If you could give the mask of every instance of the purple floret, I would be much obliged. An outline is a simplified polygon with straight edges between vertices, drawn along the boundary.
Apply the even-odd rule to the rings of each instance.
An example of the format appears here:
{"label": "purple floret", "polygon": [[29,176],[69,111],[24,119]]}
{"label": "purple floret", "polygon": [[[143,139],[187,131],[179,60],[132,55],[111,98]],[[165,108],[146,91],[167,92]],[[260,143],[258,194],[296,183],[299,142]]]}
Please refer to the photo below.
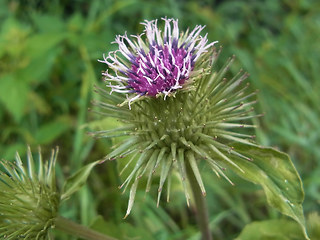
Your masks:
{"label": "purple floret", "polygon": [[[183,48],[172,48],[170,54],[168,46],[152,46],[153,48],[157,48],[157,54],[155,54],[155,51],[150,51],[145,57],[137,56],[132,63],[131,71],[127,75],[129,78],[128,83],[128,87],[134,89],[138,93],[143,93],[150,96],[155,96],[159,93],[165,92],[169,92],[175,85],[182,86],[188,78],[188,68],[192,70],[193,64],[189,61],[184,63],[184,59],[186,59],[187,51]],[[191,59],[190,57],[187,59]]]}

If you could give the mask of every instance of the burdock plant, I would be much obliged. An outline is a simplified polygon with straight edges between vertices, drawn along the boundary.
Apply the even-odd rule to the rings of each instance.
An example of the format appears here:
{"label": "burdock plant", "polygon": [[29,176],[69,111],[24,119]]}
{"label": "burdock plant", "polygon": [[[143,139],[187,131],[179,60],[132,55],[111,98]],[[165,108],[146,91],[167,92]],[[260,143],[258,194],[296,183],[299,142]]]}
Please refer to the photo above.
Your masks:
{"label": "burdock plant", "polygon": [[235,57],[230,58],[220,70],[215,64],[220,51],[215,48],[216,42],[208,43],[207,35],[201,36],[204,26],[196,26],[193,30],[179,31],[178,20],[163,18],[164,28],[159,28],[157,20],[143,22],[145,29],[141,35],[117,36],[114,43],[118,44],[118,49],[105,55],[102,61],[109,67],[103,74],[108,89],[95,88],[103,100],[94,102],[103,116],[116,118],[123,123],[122,127],[94,132],[95,136],[108,138],[128,136],[105,157],[109,160],[126,157],[128,161],[123,170],[128,169],[130,164],[134,165],[120,187],[124,189],[131,188],[126,216],[131,212],[139,180],[146,176],[146,193],[150,190],[154,174],[160,174],[158,190],[158,205],[166,182],[167,188],[167,199],[169,199],[172,172],[178,170],[188,205],[190,197],[189,188],[193,192],[199,223],[204,239],[211,239],[204,196],[206,192],[198,165],[203,161],[218,176],[222,176],[233,184],[225,174],[225,169],[229,168],[248,180],[262,185],[266,193],[269,204],[304,225],[301,203],[303,199],[303,192],[299,176],[287,155],[269,148],[262,148],[255,143],[253,135],[245,133],[244,129],[256,127],[249,120],[262,115],[255,114],[252,106],[257,102],[253,99],[257,92],[248,92],[247,73],[241,71],[229,79],[226,74]]}

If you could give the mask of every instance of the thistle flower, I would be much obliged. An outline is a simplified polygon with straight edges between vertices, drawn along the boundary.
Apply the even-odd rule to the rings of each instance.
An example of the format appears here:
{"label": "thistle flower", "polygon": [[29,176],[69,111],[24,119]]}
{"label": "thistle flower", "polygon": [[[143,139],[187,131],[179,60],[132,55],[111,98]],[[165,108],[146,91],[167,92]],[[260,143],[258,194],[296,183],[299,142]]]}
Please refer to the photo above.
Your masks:
{"label": "thistle flower", "polygon": [[213,47],[216,42],[208,43],[207,36],[200,36],[203,26],[196,26],[191,32],[179,33],[178,20],[164,18],[164,32],[157,27],[157,20],[142,23],[145,27],[144,33],[130,38],[126,34],[115,38],[119,49],[110,53],[103,60],[113,72],[107,71],[103,74],[110,90],[105,90],[97,87],[96,91],[103,97],[104,101],[94,101],[94,105],[98,106],[103,111],[96,111],[107,117],[115,117],[125,124],[119,128],[91,133],[98,137],[112,138],[122,136],[128,136],[123,142],[115,147],[105,158],[111,160],[128,156],[128,161],[121,173],[131,164],[136,163],[120,187],[125,190],[130,186],[130,196],[126,216],[131,212],[139,179],[145,175],[147,179],[146,192],[150,190],[153,176],[157,171],[160,175],[158,194],[158,205],[165,182],[167,182],[167,197],[169,201],[170,186],[172,171],[179,171],[188,205],[190,197],[188,186],[188,168],[193,174],[204,196],[206,193],[198,166],[200,161],[205,161],[210,168],[219,176],[223,176],[231,182],[224,173],[224,162],[243,171],[232,158],[233,155],[247,161],[253,160],[240,153],[233,146],[234,142],[247,145],[254,145],[252,137],[234,129],[251,128],[256,126],[244,122],[254,117],[251,106],[255,101],[243,102],[257,93],[246,93],[249,84],[242,84],[249,75],[240,71],[237,75],[230,79],[224,77],[234,59],[230,58],[220,70],[216,70],[214,64],[220,52]]}
{"label": "thistle flower", "polygon": [[[107,64],[109,68],[113,70],[114,74],[110,74],[108,70],[103,74],[109,86],[113,91],[121,93],[135,93],[129,100],[129,104],[136,99],[143,96],[155,96],[163,94],[165,97],[176,90],[184,87],[198,75],[192,72],[198,59],[212,46],[217,42],[207,44],[207,34],[204,38],[200,34],[204,27],[200,26],[196,26],[189,34],[188,31],[184,34],[179,36],[178,20],[168,19],[163,19],[165,23],[163,35],[157,25],[157,20],[151,21],[146,21],[142,23],[145,27],[145,33],[136,36],[131,36],[137,40],[130,40],[126,34],[123,36],[118,35],[115,40],[119,47],[119,49],[107,55],[102,62]],[[142,40],[143,34],[147,36],[147,43]],[[123,55],[119,57],[118,53]]]}
{"label": "thistle flower", "polygon": [[0,238],[12,240],[21,239],[39,240],[44,239],[48,239],[48,230],[53,226],[53,222],[58,210],[60,196],[56,188],[55,177],[55,166],[58,150],[52,152],[50,160],[44,164],[39,150],[38,168],[37,173],[33,158],[30,149],[28,149],[27,160],[28,166],[27,170],[23,165],[21,159],[18,153],[16,155],[16,160],[14,163],[2,160],[0,165],[5,171],[0,173]]}

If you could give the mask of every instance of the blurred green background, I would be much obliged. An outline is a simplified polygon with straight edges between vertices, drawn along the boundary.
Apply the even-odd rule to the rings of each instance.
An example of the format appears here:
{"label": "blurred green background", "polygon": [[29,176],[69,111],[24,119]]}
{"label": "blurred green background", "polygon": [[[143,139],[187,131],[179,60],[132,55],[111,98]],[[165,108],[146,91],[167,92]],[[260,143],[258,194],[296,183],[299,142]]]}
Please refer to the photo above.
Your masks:
{"label": "blurred green background", "polygon": [[[108,153],[113,142],[103,139],[95,140],[87,135],[86,124],[97,118],[88,112],[91,100],[96,97],[93,92],[94,83],[102,86],[101,73],[107,66],[97,61],[104,53],[115,49],[116,45],[111,44],[117,34],[122,34],[126,31],[130,34],[140,33],[144,27],[139,23],[146,19],[150,20],[166,16],[179,18],[180,29],[192,28],[197,24],[206,25],[205,31],[210,41],[218,40],[223,49],[219,64],[235,53],[237,60],[231,70],[234,74],[241,68],[250,73],[251,89],[259,89],[257,112],[264,112],[265,116],[257,121],[260,126],[256,131],[257,141],[263,145],[275,147],[289,154],[302,178],[306,195],[304,206],[310,232],[320,237],[320,219],[316,214],[320,209],[320,64],[320,2],[316,0],[220,0],[186,1],[162,0],[158,1],[138,0],[97,0],[93,1],[77,0],[70,1],[64,0],[0,0],[0,156],[11,161],[17,149],[23,156],[28,143],[34,150],[39,144],[46,154],[56,145],[60,146],[58,173],[60,185],[66,176],[74,172],[86,163],[102,158]],[[156,208],[154,193],[145,195],[142,189],[138,194],[132,214],[123,221],[129,193],[121,194],[117,187],[120,183],[116,162],[110,162],[97,167],[90,178],[87,186],[61,208],[61,214],[82,223],[107,232],[122,239],[198,239],[199,235],[195,220],[193,207],[187,208],[182,190],[178,184],[174,185],[170,204],[162,202],[160,207]],[[232,187],[225,181],[217,178],[206,169],[202,169],[208,193],[210,224],[216,239],[234,239],[249,222],[280,218],[279,214],[267,206],[264,194],[260,188],[228,174],[237,187]],[[66,240],[73,238],[57,232],[56,239]],[[114,119],[109,119],[108,124],[117,124]]]}

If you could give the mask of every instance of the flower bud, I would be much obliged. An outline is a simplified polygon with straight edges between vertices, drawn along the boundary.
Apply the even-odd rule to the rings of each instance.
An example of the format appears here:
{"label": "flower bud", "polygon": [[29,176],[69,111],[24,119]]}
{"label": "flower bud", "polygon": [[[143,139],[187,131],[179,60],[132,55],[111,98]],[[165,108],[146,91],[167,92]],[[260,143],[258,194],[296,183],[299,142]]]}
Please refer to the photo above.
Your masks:
{"label": "flower bud", "polygon": [[38,166],[36,167],[29,147],[28,149],[27,158],[28,167],[26,169],[18,153],[16,154],[15,163],[1,160],[0,165],[1,172],[0,173],[0,239],[10,239],[14,240],[18,239],[33,240],[48,239],[48,230],[53,226],[53,222],[58,210],[60,195],[56,188],[55,169],[55,165],[58,153],[58,149],[52,150],[51,159],[43,164],[42,156],[39,150]]}

